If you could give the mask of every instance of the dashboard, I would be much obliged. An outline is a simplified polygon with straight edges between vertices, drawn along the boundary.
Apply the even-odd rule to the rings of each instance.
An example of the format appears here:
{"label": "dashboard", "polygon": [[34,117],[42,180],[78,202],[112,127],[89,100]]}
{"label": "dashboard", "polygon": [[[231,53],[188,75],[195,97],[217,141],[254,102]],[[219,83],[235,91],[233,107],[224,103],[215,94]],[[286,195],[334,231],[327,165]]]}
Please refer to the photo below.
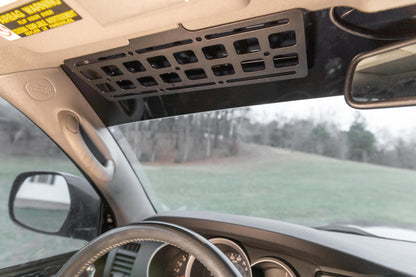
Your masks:
{"label": "dashboard", "polygon": [[[195,212],[186,213],[182,212],[178,213],[172,212],[158,215],[148,219],[177,224],[188,228],[202,235],[208,239],[215,245],[229,258],[244,277],[299,277],[303,276],[320,277],[371,276],[415,276],[416,272],[416,244],[407,242],[390,240],[364,236],[318,230],[312,228],[287,223],[264,219],[211,213]],[[120,277],[135,276],[158,277],[207,277],[212,276],[194,257],[176,247],[156,242],[129,243],[114,250],[107,255],[103,272],[103,277]]]}

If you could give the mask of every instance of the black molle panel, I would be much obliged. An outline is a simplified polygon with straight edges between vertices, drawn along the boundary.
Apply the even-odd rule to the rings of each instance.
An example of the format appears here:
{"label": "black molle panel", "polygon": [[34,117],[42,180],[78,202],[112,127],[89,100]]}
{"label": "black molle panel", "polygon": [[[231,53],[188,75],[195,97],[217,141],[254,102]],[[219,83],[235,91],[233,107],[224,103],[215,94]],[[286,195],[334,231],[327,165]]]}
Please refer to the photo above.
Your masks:
{"label": "black molle panel", "polygon": [[80,57],[69,59],[64,62],[68,69],[98,94],[110,101],[121,101],[136,98],[150,97],[220,88],[306,77],[308,72],[305,42],[305,35],[302,10],[288,11],[233,23],[194,31],[187,30],[181,26],[177,29],[130,40],[129,45]]}

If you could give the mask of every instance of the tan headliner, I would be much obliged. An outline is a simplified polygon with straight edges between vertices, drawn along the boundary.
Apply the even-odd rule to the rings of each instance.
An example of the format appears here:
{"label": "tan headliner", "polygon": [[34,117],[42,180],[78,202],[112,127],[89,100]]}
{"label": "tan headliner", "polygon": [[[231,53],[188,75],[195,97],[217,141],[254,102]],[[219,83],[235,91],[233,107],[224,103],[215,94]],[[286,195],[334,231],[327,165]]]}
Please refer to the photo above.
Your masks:
{"label": "tan headliner", "polygon": [[[198,29],[295,8],[304,8],[310,10],[318,10],[334,6],[351,6],[363,11],[372,12],[416,3],[416,0],[356,0],[352,1],[332,0],[294,0],[290,1],[258,0],[190,0],[186,2],[182,0],[125,0],[121,1],[99,0],[65,0],[65,2],[81,15],[83,19],[74,23],[34,35],[13,41],[8,41],[0,37],[0,74],[39,68],[54,67],[59,66],[65,59],[96,52],[128,44],[128,39],[175,28],[180,23],[190,30]],[[0,9],[0,13],[29,2],[25,0],[21,0]]]}

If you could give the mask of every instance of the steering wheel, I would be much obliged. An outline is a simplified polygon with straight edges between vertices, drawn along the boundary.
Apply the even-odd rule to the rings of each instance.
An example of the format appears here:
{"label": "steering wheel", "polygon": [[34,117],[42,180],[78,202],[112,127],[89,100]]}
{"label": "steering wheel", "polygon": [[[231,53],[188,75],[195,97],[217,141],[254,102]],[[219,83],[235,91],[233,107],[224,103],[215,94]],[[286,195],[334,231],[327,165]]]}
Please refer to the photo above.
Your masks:
{"label": "steering wheel", "polygon": [[59,271],[56,276],[63,277],[78,277],[91,265],[101,257],[110,251],[120,246],[133,242],[138,242],[149,241],[165,243],[176,247],[194,256],[200,262],[216,277],[242,277],[240,273],[233,264],[219,249],[206,239],[194,232],[176,225],[167,223],[149,221],[114,229],[105,233],[91,241],[68,260]]}

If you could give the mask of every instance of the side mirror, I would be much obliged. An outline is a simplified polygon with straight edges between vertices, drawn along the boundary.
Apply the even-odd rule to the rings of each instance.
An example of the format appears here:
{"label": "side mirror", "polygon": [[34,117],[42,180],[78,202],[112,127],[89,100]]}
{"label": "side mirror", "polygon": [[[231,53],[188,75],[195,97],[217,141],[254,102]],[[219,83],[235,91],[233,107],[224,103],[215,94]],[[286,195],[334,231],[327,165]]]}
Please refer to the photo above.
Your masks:
{"label": "side mirror", "polygon": [[416,40],[406,41],[363,54],[359,55],[351,62],[346,79],[345,90],[345,98],[348,104],[355,108],[377,108],[416,105]]}
{"label": "side mirror", "polygon": [[86,240],[90,240],[98,235],[100,230],[102,203],[100,198],[87,181],[77,176],[65,173],[49,172],[26,172],[19,175],[14,182],[9,199],[9,215],[13,222],[27,229],[38,232]]}

